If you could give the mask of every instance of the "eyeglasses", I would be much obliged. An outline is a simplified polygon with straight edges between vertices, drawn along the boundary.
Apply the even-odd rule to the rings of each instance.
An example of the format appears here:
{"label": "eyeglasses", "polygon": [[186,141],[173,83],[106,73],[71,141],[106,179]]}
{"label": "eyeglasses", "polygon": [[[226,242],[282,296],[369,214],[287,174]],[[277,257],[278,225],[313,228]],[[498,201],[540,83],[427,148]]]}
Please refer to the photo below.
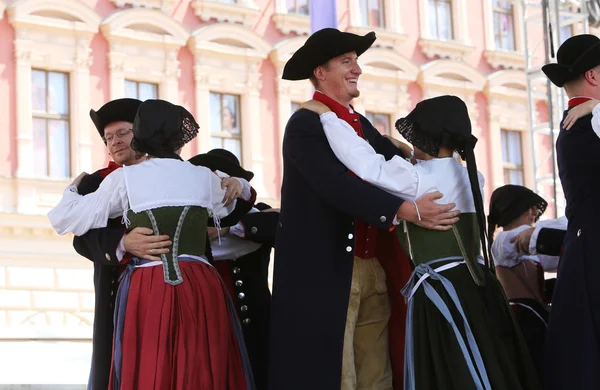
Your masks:
{"label": "eyeglasses", "polygon": [[133,131],[133,129],[129,129],[121,128],[123,129],[119,129],[113,134],[109,134],[101,138],[105,141],[103,142],[107,143],[112,142],[115,136],[116,137],[121,139],[122,138],[129,134],[129,132]]}

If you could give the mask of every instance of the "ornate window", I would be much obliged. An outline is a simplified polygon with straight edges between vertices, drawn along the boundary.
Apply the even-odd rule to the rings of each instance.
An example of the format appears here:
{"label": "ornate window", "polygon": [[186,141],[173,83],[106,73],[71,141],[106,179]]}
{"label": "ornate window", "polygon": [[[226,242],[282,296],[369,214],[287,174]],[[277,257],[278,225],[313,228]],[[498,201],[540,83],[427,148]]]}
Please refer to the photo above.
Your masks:
{"label": "ornate window", "polygon": [[468,8],[466,0],[419,0],[419,8],[421,36],[419,40],[419,45],[424,54],[430,58],[438,58],[463,59],[473,52],[474,48],[471,44],[470,38],[468,32],[468,25],[467,14]]}
{"label": "ornate window", "polygon": [[514,68],[521,69],[525,67],[525,58],[523,52],[523,43],[525,38],[523,31],[523,6],[521,1],[509,0],[494,0],[483,2],[484,15],[484,21],[486,40],[486,50],[484,53],[485,58],[492,67],[508,69]]}
{"label": "ornate window", "polygon": [[523,161],[522,138],[522,133],[518,131],[505,130],[501,130],[502,163],[503,169],[504,183],[507,184],[524,185],[524,172]]}
{"label": "ornate window", "polygon": [[365,116],[382,135],[391,135],[391,118],[390,114],[384,113],[379,113],[370,111],[366,111]]}
{"label": "ornate window", "polygon": [[209,108],[210,116],[211,147],[225,149],[233,153],[242,162],[242,148],[240,104],[240,99],[239,95],[210,92],[210,104]]}
{"label": "ornate window", "polygon": [[132,8],[115,13],[106,19],[100,27],[109,44],[110,88],[110,100],[133,95],[133,90],[140,100],[153,96],[178,104],[179,97],[178,86],[178,80],[180,73],[178,57],[179,50],[186,44],[190,34],[182,25],[159,10],[140,8]]}
{"label": "ornate window", "polygon": [[309,14],[309,0],[286,0],[286,3],[287,13],[292,14],[303,15],[308,16]]}
{"label": "ornate window", "polygon": [[385,14],[383,0],[359,0],[360,8],[360,27],[381,28],[385,28]]}
{"label": "ornate window", "polygon": [[141,82],[129,80],[125,80],[125,97],[138,99],[144,101],[148,99],[158,99],[158,84],[152,83]]}
{"label": "ornate window", "polygon": [[55,72],[35,69],[31,71],[32,77],[32,113],[33,135],[32,139],[34,151],[33,155],[34,173],[35,177],[46,177],[64,179],[70,177],[70,152],[69,135],[70,131],[69,120],[69,89],[68,74],[61,72]]}
{"label": "ornate window", "polygon": [[177,3],[177,0],[110,0],[118,7],[123,8],[127,6],[139,7],[160,9],[161,10],[167,12]]}
{"label": "ornate window", "polygon": [[358,34],[363,35],[375,29],[377,36],[374,46],[388,47],[394,48],[403,43],[409,36],[402,31],[400,14],[401,10],[401,2],[397,0],[351,0],[349,12],[350,14],[350,24],[347,31]]}
{"label": "ornate window", "polygon": [[452,5],[452,0],[429,0],[429,13],[431,17],[431,21],[429,24],[429,37],[438,40],[453,40]]}
{"label": "ornate window", "polygon": [[[90,40],[97,32],[101,18],[91,8],[79,1],[71,0],[52,2],[41,0],[20,0],[11,3],[7,8],[8,21],[15,29],[14,51],[15,57],[16,88],[17,178],[36,178],[43,168],[35,155],[39,148],[43,126],[41,120],[48,121],[50,134],[69,134],[62,139],[58,136],[49,142],[60,142],[63,149],[72,151],[66,158],[71,161],[57,161],[46,171],[53,176],[62,177],[77,172],[92,170],[92,137],[97,135],[89,118],[90,100],[90,73],[91,57]],[[47,199],[61,196],[65,181],[47,182],[40,189],[39,182],[28,180],[18,180],[12,198],[17,200],[13,210],[18,213],[44,213],[54,204]],[[36,99],[36,129],[34,129],[34,100],[32,96],[34,85],[41,73],[34,73],[34,69],[50,75],[44,82],[58,98],[67,96],[66,108],[63,99],[59,112],[41,111],[41,99]],[[78,94],[69,96],[59,80],[68,80],[70,91]],[[53,110],[58,102],[52,102]],[[34,88],[43,88],[41,84]]]}
{"label": "ornate window", "polygon": [[309,16],[310,8],[309,0],[276,0],[276,7],[275,12],[272,17],[273,21],[278,29],[285,35],[292,33],[295,33],[301,35],[308,35],[310,32],[310,18]]}
{"label": "ornate window", "polygon": [[512,2],[505,0],[493,0],[493,18],[494,36],[496,48],[499,49],[513,51],[515,50],[514,13]]}
{"label": "ornate window", "polygon": [[[531,148],[531,138],[529,134],[529,112],[526,77],[523,72],[515,70],[502,70],[489,75],[484,92],[487,98],[488,104],[487,110],[489,115],[488,128],[488,141],[490,145],[499,145],[499,147],[489,147],[490,159],[489,157],[491,175],[486,179],[492,190],[511,181],[506,181],[506,177],[513,177],[520,175],[523,186],[533,186],[534,177],[532,162],[527,153]],[[533,96],[536,102],[545,100],[544,92],[539,92]],[[512,174],[506,171],[517,167],[521,174]],[[517,164],[517,158],[521,160]]]}
{"label": "ornate window", "polygon": [[[188,45],[194,56],[194,68],[196,103],[196,118],[201,128],[196,141],[199,152],[207,152],[219,139],[220,145],[239,145],[242,165],[255,173],[254,187],[261,196],[270,197],[264,186],[263,166],[272,162],[265,159],[263,144],[267,144],[264,138],[270,136],[264,129],[260,116],[261,109],[260,105],[261,75],[259,69],[272,47],[269,43],[256,33],[240,25],[224,23],[216,23],[201,27],[192,33]],[[207,114],[208,107],[217,107],[221,114]],[[228,118],[225,107],[236,111]]]}

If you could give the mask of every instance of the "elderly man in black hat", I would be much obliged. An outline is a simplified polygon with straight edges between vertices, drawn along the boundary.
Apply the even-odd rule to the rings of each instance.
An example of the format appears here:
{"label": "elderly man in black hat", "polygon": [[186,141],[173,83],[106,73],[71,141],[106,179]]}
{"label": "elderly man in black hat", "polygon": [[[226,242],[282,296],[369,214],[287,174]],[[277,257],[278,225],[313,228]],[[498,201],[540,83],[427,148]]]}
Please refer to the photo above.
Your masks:
{"label": "elderly man in black hat", "polygon": [[[269,317],[271,296],[268,281],[268,273],[271,251],[275,241],[275,234],[279,218],[279,211],[263,203],[257,203],[246,215],[239,215],[239,222],[233,226],[220,229],[208,227],[210,249],[212,263],[219,272],[232,297],[241,324],[252,369],[256,388],[260,390],[267,390]],[[254,177],[254,173],[243,168],[235,155],[224,149],[214,149],[209,152],[192,157],[189,161],[193,164],[207,167],[218,173],[222,172],[230,176],[243,178],[249,182]]]}
{"label": "elderly man in black hat", "polygon": [[[457,220],[453,205],[439,205],[434,202],[441,194],[428,194],[414,203],[406,202],[358,179],[337,159],[328,144],[318,114],[302,109],[292,115],[286,127],[283,145],[284,168],[281,213],[276,239],[270,346],[269,389],[273,390],[392,389],[392,379],[400,389],[402,385],[405,306],[398,292],[410,276],[411,271],[408,258],[391,232],[398,219],[409,220],[429,228],[446,229]],[[349,103],[360,94],[357,85],[361,70],[356,59],[376,41],[374,32],[361,36],[327,28],[314,33],[286,64],[283,79],[294,80],[310,79],[316,90],[314,99],[323,103],[348,123],[380,153],[389,159],[402,153],[377,131],[367,119],[353,110]],[[389,340],[397,348],[390,351]]]}
{"label": "elderly man in black hat", "polygon": [[[559,173],[567,203],[566,212],[568,226],[554,293],[549,323],[546,368],[546,389],[559,390],[575,389],[588,390],[600,388],[600,297],[600,284],[597,279],[600,272],[600,256],[597,251],[597,244],[600,240],[600,230],[598,223],[600,216],[597,200],[600,193],[600,139],[592,127],[592,115],[586,115],[577,120],[570,129],[566,131],[563,120],[556,145]],[[544,65],[542,69],[551,82],[564,89],[570,99],[564,119],[572,108],[591,99],[600,99],[600,39],[593,35],[584,34],[569,38],[560,47],[557,53],[557,63]]]}
{"label": "elderly man in black hat", "polygon": [[[168,236],[153,236],[152,229],[136,228],[124,237],[125,227],[119,219],[110,220],[107,228],[93,229],[81,236],[74,236],[73,246],[79,254],[94,262],[95,310],[93,336],[92,366],[88,385],[88,389],[107,389],[109,380],[112,348],[114,298],[116,294],[119,271],[119,260],[128,252],[142,257],[159,259],[159,255],[168,251],[164,248],[170,244]],[[136,99],[123,98],[110,101],[97,110],[90,109],[90,116],[96,128],[107,147],[112,160],[107,167],[85,177],[78,186],[79,193],[83,195],[96,191],[104,178],[113,171],[124,165],[133,165],[142,161],[144,157],[136,153],[130,146],[133,135],[132,129],[135,116],[141,101]]]}

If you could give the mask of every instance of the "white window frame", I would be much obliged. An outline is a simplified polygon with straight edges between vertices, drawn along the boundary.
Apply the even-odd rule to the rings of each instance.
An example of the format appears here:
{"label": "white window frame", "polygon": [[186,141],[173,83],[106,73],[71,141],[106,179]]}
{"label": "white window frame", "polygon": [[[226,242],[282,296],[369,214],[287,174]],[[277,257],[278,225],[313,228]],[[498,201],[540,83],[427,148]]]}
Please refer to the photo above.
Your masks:
{"label": "white window frame", "polygon": [[430,13],[429,0],[419,0],[420,34],[421,37],[418,42],[423,53],[429,58],[449,58],[455,60],[463,59],[471,54],[476,49],[472,44],[469,34],[467,13],[468,9],[467,0],[452,0],[452,16],[453,36],[453,40],[442,41],[430,36],[430,31],[429,27],[432,20]]}
{"label": "white window frame", "polygon": [[[208,151],[210,146],[210,116],[205,112],[209,106],[209,92],[215,92],[239,95],[240,99],[242,139],[242,165],[256,174],[252,185],[263,197],[270,197],[265,188],[264,165],[271,163],[266,158],[263,149],[264,138],[269,136],[270,132],[265,132],[260,116],[261,107],[260,102],[261,77],[260,66],[267,57],[272,47],[270,43],[254,32],[238,24],[216,23],[201,27],[192,33],[188,45],[194,56],[194,68],[196,103],[196,119],[200,126],[200,132],[196,140],[198,151],[202,153]],[[236,44],[228,44],[232,39]]]}
{"label": "white window frame", "polygon": [[288,13],[286,0],[276,0],[275,6],[276,4],[275,12],[272,17],[272,19],[276,26],[283,34],[287,35],[293,33],[300,35],[310,35],[310,15],[301,15],[293,13]]}
{"label": "white window frame", "polygon": [[495,40],[495,29],[493,15],[493,8],[492,1],[483,1],[484,19],[484,25],[486,44],[486,48],[484,55],[488,63],[494,68],[515,69],[524,69],[525,65],[524,44],[523,18],[524,16],[522,0],[511,0],[513,7],[513,19],[515,46],[515,51],[510,51],[504,50],[496,47]]}
{"label": "white window frame", "polygon": [[364,27],[361,24],[361,19],[360,0],[351,0],[349,3],[350,6],[349,11],[350,19],[347,31],[360,35],[364,35],[371,31],[375,31],[377,35],[377,39],[373,46],[376,47],[382,47],[395,48],[408,40],[408,34],[404,32],[401,19],[401,1],[397,0],[383,0],[384,18],[384,28]]}
{"label": "white window frame", "polygon": [[[43,0],[18,0],[7,7],[8,20],[15,30],[14,48],[16,67],[16,104],[17,154],[18,165],[16,173],[17,178],[16,213],[45,213],[60,199],[66,180],[51,180],[44,178],[35,177],[33,167],[33,140],[32,117],[31,79],[32,68],[67,73],[69,77],[70,147],[71,174],[92,170],[93,139],[95,131],[89,118],[90,100],[90,66],[92,61],[90,43],[92,37],[97,33],[101,18],[91,8],[77,0],[63,0],[59,2],[50,2]],[[48,183],[42,188],[38,188],[39,179]],[[52,15],[68,15],[69,20]]]}

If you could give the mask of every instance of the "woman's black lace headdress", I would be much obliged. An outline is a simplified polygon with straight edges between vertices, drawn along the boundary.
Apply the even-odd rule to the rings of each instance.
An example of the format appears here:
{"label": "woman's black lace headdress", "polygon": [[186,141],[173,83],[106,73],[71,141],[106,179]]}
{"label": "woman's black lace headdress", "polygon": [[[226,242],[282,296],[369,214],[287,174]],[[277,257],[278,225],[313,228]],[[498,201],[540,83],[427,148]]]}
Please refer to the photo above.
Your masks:
{"label": "woman's black lace headdress", "polygon": [[134,137],[131,144],[132,149],[140,153],[146,153],[149,155],[160,158],[171,158],[181,160],[181,157],[175,152],[197,136],[199,127],[191,113],[183,107],[171,103],[163,100],[146,100],[140,106],[138,110],[134,121],[133,128]]}
{"label": "woman's black lace headdress", "polygon": [[486,221],[482,195],[480,188],[474,150],[477,138],[472,135],[472,128],[467,107],[461,99],[455,96],[445,95],[421,101],[405,118],[397,119],[396,128],[403,137],[415,147],[430,156],[437,157],[441,146],[456,150],[466,162],[469,179],[474,201],[480,233],[481,246],[486,265],[491,268],[488,251]]}

